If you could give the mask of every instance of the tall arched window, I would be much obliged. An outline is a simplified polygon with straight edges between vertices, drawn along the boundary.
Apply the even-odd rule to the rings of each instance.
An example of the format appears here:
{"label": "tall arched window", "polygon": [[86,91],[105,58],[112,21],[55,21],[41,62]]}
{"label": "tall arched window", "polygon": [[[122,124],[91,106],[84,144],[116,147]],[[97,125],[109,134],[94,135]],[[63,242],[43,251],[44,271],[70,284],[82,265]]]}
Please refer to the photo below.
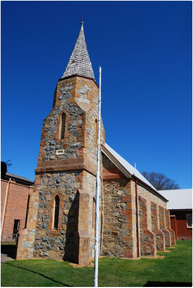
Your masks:
{"label": "tall arched window", "polygon": [[66,118],[66,114],[64,113],[62,113],[61,118],[61,126],[60,135],[60,139],[64,139],[65,133]]}
{"label": "tall arched window", "polygon": [[54,203],[54,213],[53,217],[54,215],[53,224],[53,229],[58,229],[59,215],[59,205],[60,199],[58,195],[56,195]]}

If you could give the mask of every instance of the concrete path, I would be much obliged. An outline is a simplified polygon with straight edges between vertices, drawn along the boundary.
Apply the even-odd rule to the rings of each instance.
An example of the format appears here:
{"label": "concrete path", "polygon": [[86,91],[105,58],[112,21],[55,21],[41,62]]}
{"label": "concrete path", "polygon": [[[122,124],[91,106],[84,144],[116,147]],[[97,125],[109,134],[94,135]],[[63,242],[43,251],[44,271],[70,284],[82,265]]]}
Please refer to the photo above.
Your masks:
{"label": "concrete path", "polygon": [[5,263],[7,261],[11,261],[15,259],[16,259],[16,246],[6,245],[1,245],[1,263]]}

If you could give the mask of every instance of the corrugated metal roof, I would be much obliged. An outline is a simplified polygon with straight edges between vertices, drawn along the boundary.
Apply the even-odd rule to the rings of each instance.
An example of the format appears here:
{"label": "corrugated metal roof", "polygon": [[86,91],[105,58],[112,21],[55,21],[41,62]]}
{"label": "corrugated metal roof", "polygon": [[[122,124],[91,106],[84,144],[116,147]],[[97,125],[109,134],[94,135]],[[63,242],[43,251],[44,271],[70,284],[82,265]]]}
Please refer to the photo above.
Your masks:
{"label": "corrugated metal roof", "polygon": [[26,182],[31,183],[32,186],[34,182],[24,177],[20,176],[7,172],[6,171],[5,177],[9,178],[16,179]]}
{"label": "corrugated metal roof", "polygon": [[192,189],[176,189],[174,190],[159,190],[159,193],[169,200],[168,204],[167,202],[167,207],[169,210],[176,209],[192,209]]}
{"label": "corrugated metal roof", "polygon": [[[166,200],[168,199],[166,198],[158,192],[154,186],[142,175],[139,171],[130,164],[116,152],[115,152],[106,142],[104,147],[109,151],[112,156],[117,159],[117,160],[122,166],[130,175],[134,176],[148,186],[153,190],[157,193],[156,194],[161,196],[162,199],[162,197]],[[105,152],[103,148],[102,150],[104,152]],[[125,174],[123,170],[122,172]]]}

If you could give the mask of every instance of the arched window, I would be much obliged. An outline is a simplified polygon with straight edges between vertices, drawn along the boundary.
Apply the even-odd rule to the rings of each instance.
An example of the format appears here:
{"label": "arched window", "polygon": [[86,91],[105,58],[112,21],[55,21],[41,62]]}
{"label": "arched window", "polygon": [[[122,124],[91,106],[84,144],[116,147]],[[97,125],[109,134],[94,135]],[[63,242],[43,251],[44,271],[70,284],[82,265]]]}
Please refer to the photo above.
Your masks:
{"label": "arched window", "polygon": [[53,217],[54,215],[53,224],[53,229],[58,229],[59,213],[59,205],[60,199],[58,195],[56,195],[54,203],[54,213]]}
{"label": "arched window", "polygon": [[61,126],[60,135],[60,139],[64,139],[65,133],[66,118],[66,114],[64,113],[62,113],[61,118]]}

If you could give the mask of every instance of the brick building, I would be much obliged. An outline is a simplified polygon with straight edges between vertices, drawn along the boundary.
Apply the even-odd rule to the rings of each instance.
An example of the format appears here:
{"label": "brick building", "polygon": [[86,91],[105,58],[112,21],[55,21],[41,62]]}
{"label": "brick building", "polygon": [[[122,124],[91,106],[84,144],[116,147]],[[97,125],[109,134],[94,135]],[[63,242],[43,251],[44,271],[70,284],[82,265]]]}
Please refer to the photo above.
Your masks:
{"label": "brick building", "polygon": [[15,242],[17,237],[18,232],[25,228],[27,213],[27,208],[29,199],[29,195],[33,192],[33,182],[26,178],[12,174],[13,173],[6,172],[5,174],[1,173],[1,178],[2,176],[1,183],[1,242]]}
{"label": "brick building", "polygon": [[181,189],[177,190],[162,190],[158,192],[169,200],[168,205],[168,210],[170,211],[171,223],[171,227],[174,232],[175,232],[175,236],[177,240],[192,240],[192,189]]}
{"label": "brick building", "polygon": [[[17,258],[22,259],[34,257],[43,258],[63,259],[81,264],[87,264],[94,257],[95,239],[95,212],[97,157],[98,87],[96,83],[85,40],[83,24],[82,22],[78,38],[62,78],[58,81],[54,96],[54,101],[52,110],[43,123],[38,161],[35,171],[35,178],[34,191],[30,197],[27,226],[19,235]],[[119,257],[135,258],[141,256],[155,256],[157,250],[164,250],[166,246],[170,246],[175,243],[174,233],[170,227],[170,216],[167,207],[167,200],[133,167],[105,143],[105,131],[102,123],[101,132],[101,149],[102,153],[101,168],[101,177],[99,233],[100,237],[99,246],[100,254]]]}

